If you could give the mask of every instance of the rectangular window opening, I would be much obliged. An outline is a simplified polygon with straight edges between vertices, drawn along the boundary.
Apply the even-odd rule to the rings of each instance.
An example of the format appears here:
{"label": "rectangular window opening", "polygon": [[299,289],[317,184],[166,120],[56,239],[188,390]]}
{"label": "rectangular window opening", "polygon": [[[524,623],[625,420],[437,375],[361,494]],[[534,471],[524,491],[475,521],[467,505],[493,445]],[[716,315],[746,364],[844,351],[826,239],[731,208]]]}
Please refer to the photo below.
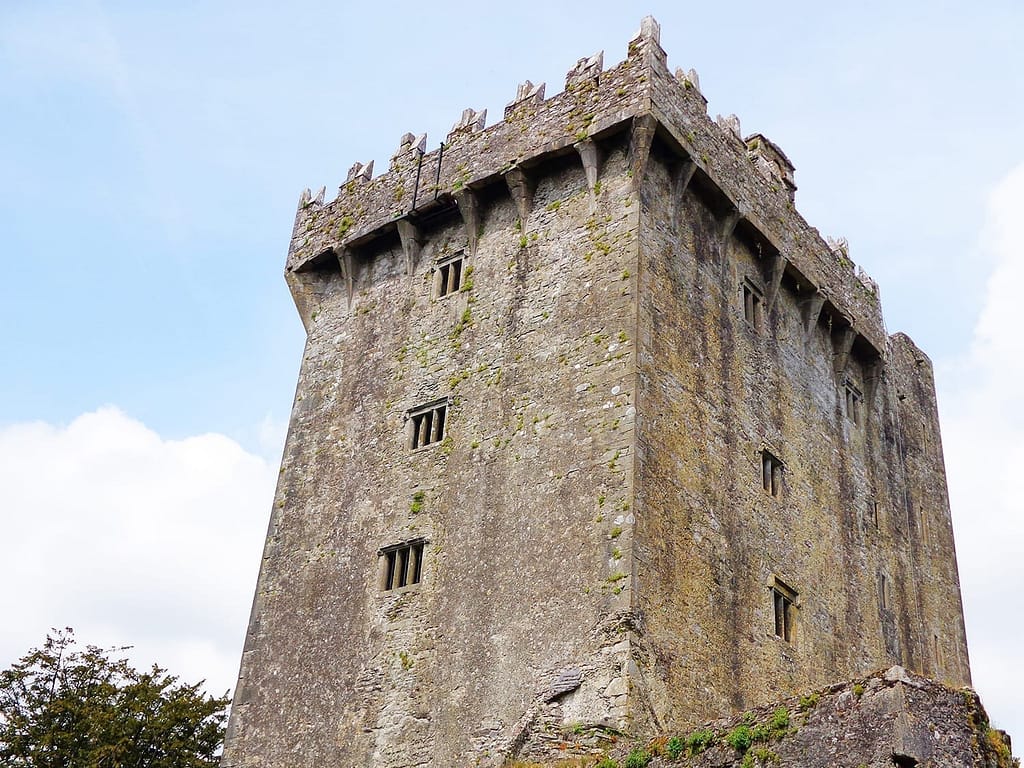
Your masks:
{"label": "rectangular window opening", "polygon": [[795,623],[795,610],[796,592],[777,579],[771,591],[773,603],[774,627],[774,635],[787,642],[793,642]]}
{"label": "rectangular window opening", "polygon": [[782,483],[782,472],[783,466],[781,461],[766,450],[762,450],[762,480],[764,490],[774,497],[778,497],[781,495]]}
{"label": "rectangular window opening", "polygon": [[436,293],[438,298],[456,293],[460,290],[463,268],[464,254],[460,252],[437,266]]}
{"label": "rectangular window opening", "polygon": [[409,412],[408,419],[411,425],[410,447],[414,450],[426,446],[437,443],[443,440],[446,421],[447,400],[434,403],[424,406]]}
{"label": "rectangular window opening", "polygon": [[845,398],[846,416],[853,424],[858,425],[861,423],[863,416],[862,412],[863,406],[863,393],[849,380],[847,380],[844,387],[845,393]]}
{"label": "rectangular window opening", "polygon": [[763,298],[761,291],[755,285],[749,281],[745,280],[742,285],[741,290],[741,294],[744,317],[747,322],[751,324],[754,328],[759,329],[761,325],[761,321]]}
{"label": "rectangular window opening", "polygon": [[384,592],[402,588],[420,583],[422,576],[422,565],[424,542],[418,541],[389,547],[381,551],[384,561],[384,571],[383,586]]}

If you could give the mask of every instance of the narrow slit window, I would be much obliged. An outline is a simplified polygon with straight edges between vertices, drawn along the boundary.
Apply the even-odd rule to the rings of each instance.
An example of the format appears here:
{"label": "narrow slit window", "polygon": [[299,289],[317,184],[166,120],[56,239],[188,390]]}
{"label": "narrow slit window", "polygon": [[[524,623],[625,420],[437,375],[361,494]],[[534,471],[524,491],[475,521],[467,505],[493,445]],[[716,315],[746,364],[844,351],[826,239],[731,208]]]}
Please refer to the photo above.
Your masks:
{"label": "narrow slit window", "polygon": [[445,261],[437,266],[436,295],[440,297],[455,293],[460,290],[463,273],[464,254],[460,252],[456,256]]}
{"label": "narrow slit window", "polygon": [[865,527],[871,529],[877,530],[879,526],[879,503],[876,499],[869,502],[865,518]]}
{"label": "narrow slit window", "polygon": [[844,387],[845,393],[845,398],[846,416],[853,424],[858,425],[862,422],[863,396],[861,392],[851,381],[847,380]]}
{"label": "narrow slit window", "polygon": [[878,575],[878,593],[879,607],[883,610],[887,610],[889,606],[890,594],[889,596],[890,589],[886,574],[880,572]]}
{"label": "narrow slit window", "polygon": [[755,328],[760,328],[763,300],[763,296],[760,290],[749,281],[744,281],[741,287],[741,296],[743,312],[745,320]]}
{"label": "narrow slit window", "polygon": [[412,559],[410,566],[410,583],[417,584],[421,582],[422,568],[422,562],[423,544],[421,543],[413,546],[411,551]]}
{"label": "narrow slit window", "polygon": [[422,576],[422,565],[424,542],[418,541],[389,547],[381,551],[381,555],[384,559],[383,590],[389,591],[414,585],[420,583]]}
{"label": "narrow slit window", "polygon": [[781,496],[782,484],[782,472],[783,466],[781,461],[776,457],[766,450],[761,453],[762,461],[762,481],[764,490],[772,496],[777,497]]}
{"label": "narrow slit window", "polygon": [[394,588],[394,583],[395,567],[397,560],[397,553],[394,549],[385,553],[386,561],[385,584],[384,586],[385,590],[390,590]]}
{"label": "narrow slit window", "polygon": [[403,547],[397,551],[396,574],[397,587],[401,588],[407,585],[407,579],[409,559],[409,548]]}
{"label": "narrow slit window", "polygon": [[445,432],[446,420],[447,400],[438,402],[423,406],[410,412],[408,420],[410,424],[410,449],[416,449],[443,441]]}
{"label": "narrow slit window", "polygon": [[796,592],[776,579],[776,581],[771,590],[773,604],[774,634],[781,639],[787,642],[792,642],[794,637]]}

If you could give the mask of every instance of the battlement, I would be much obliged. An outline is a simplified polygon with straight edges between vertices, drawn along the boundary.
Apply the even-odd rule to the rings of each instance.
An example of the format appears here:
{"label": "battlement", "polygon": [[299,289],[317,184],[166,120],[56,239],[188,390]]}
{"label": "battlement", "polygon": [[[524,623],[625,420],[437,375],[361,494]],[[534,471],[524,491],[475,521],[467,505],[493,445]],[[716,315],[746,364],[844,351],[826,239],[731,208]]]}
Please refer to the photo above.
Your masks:
{"label": "battlement", "polygon": [[610,69],[603,69],[603,51],[581,59],[568,71],[563,92],[546,98],[546,84],[521,83],[501,122],[486,128],[486,111],[465,110],[440,147],[427,151],[427,135],[404,134],[385,174],[372,177],[373,162],[353,165],[333,202],[324,202],[324,187],[314,196],[308,189],[301,195],[287,263],[290,273],[337,266],[336,256],[398,231],[400,221],[412,226],[447,208],[474,219],[475,195],[493,184],[508,186],[527,228],[531,207],[530,192],[547,161],[578,152],[592,184],[599,180],[601,146],[629,135],[633,172],[642,174],[653,140],[665,145],[688,168],[689,184],[700,191],[721,215],[724,229],[755,241],[762,255],[776,260],[775,274],[787,274],[810,295],[809,308],[835,326],[851,328],[865,357],[878,356],[886,346],[877,285],[850,261],[847,249],[826,241],[794,208],[794,167],[779,147],[759,132],[743,138],[737,117],[710,119],[695,70],[669,72],[657,22],[648,16],[629,45],[626,59]]}

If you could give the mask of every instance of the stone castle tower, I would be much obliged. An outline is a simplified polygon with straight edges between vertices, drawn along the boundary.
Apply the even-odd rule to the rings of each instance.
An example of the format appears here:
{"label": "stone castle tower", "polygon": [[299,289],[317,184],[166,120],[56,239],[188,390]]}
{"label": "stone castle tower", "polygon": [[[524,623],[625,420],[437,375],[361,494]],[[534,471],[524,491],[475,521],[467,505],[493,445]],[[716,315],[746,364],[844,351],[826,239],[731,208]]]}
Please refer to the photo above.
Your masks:
{"label": "stone castle tower", "polygon": [[426,152],[425,137],[405,136],[384,175],[357,163],[333,203],[304,193],[296,217],[285,273],[308,336],[223,759],[226,768],[309,766],[377,767],[498,765],[550,724],[638,733],[685,726],[894,664],[961,686],[970,676],[930,361],[906,335],[886,335],[876,284],[850,261],[845,242],[826,241],[794,210],[794,168],[778,146],[759,133],[743,138],[736,118],[710,120],[695,72],[669,72],[656,21],[647,18],[622,63],[605,71],[601,54],[579,61],[556,97],[527,81],[495,126],[468,109],[440,148]]}

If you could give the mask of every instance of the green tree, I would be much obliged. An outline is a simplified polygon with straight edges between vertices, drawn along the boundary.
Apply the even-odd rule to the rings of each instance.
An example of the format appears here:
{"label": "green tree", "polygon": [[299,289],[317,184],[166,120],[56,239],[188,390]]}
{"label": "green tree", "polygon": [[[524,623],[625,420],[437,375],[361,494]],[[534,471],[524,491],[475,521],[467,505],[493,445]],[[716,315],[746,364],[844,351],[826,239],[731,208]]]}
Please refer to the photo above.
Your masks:
{"label": "green tree", "polygon": [[138,672],[125,659],[113,657],[126,648],[102,649],[90,645],[79,651],[71,628],[48,635],[43,647],[30,652],[0,675],[0,764],[6,768],[211,768],[217,765],[229,697],[210,697],[201,690],[202,683],[187,686],[155,664],[149,672]]}

